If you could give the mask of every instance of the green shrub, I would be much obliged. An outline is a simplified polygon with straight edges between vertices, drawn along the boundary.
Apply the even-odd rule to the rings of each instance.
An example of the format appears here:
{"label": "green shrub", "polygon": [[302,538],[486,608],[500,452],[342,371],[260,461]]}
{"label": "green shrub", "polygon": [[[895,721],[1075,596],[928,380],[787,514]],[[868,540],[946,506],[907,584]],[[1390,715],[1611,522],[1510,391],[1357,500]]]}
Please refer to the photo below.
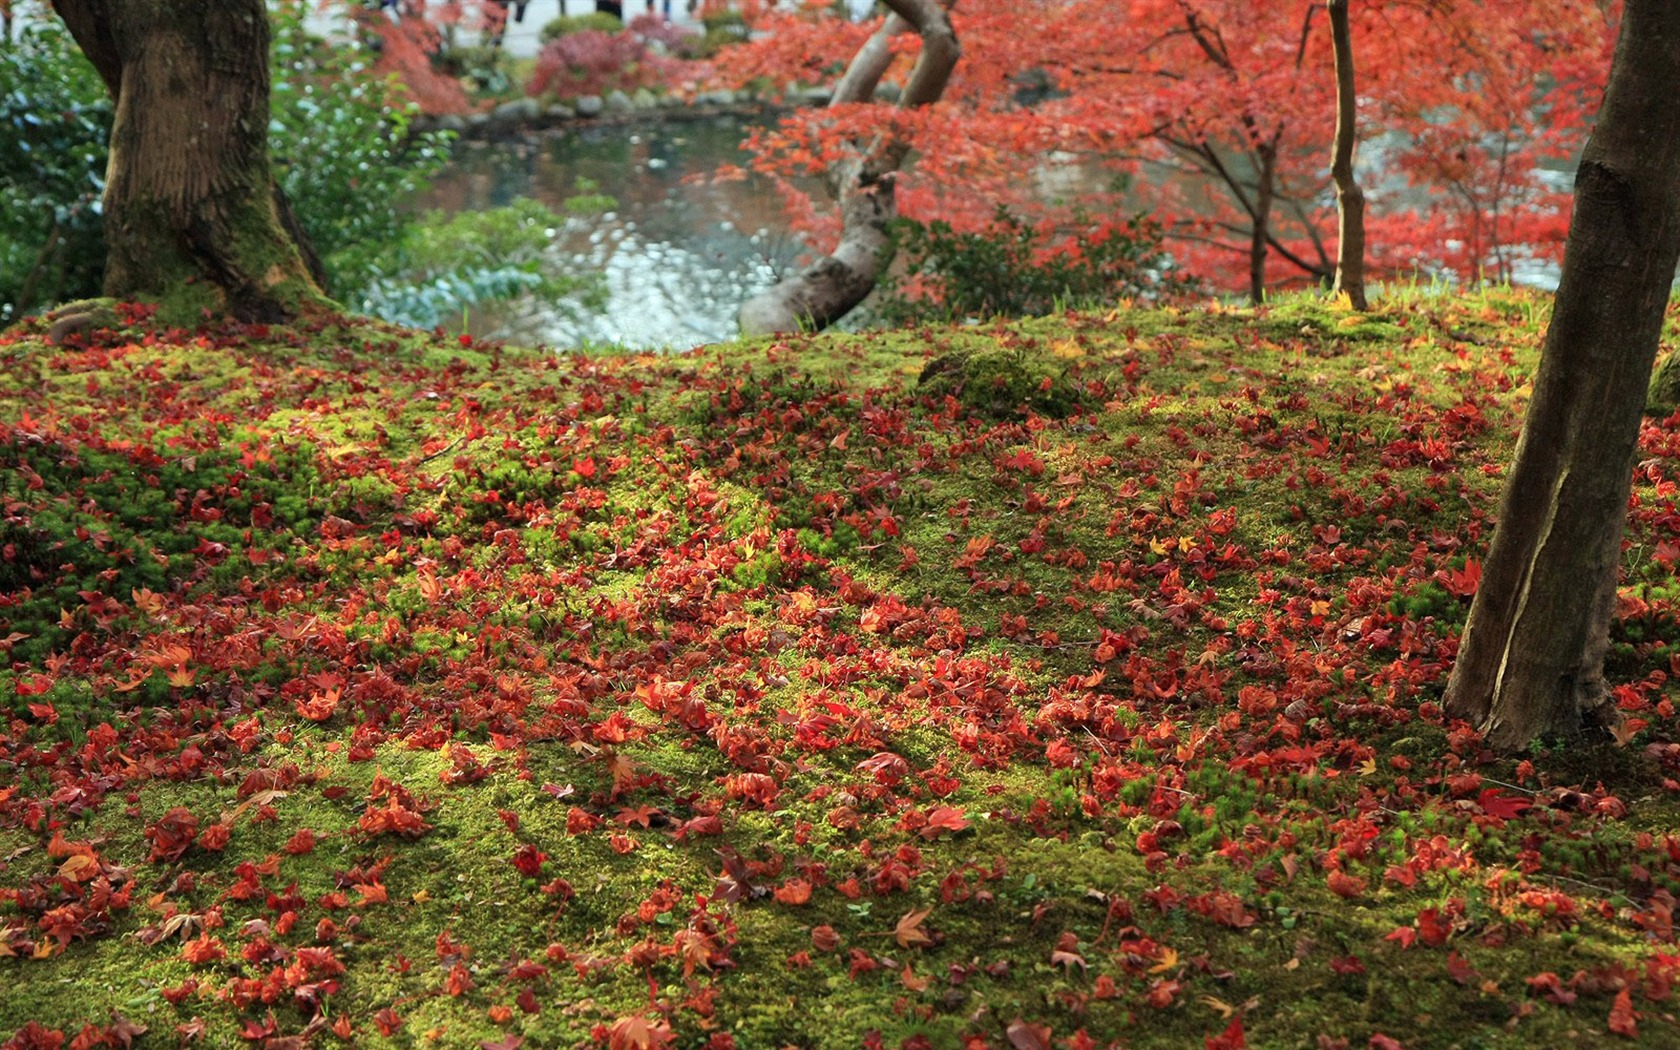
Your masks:
{"label": "green shrub", "polygon": [[374,54],[359,45],[327,46],[305,30],[308,3],[291,0],[273,9],[273,70],[271,137],[276,176],[326,269],[330,294],[354,302],[389,271],[389,254],[408,236],[416,218],[407,205],[448,161],[452,136],[443,132],[413,133],[412,122],[419,110],[407,101],[397,80],[373,75]]}
{"label": "green shrub", "polygon": [[491,95],[506,95],[514,90],[515,84],[510,72],[508,55],[502,48],[488,45],[458,45],[447,49],[437,56],[434,62],[439,71],[458,78],[470,79],[478,91]]}
{"label": "green shrub", "polygon": [[353,307],[394,322],[421,328],[435,328],[474,305],[532,297],[540,299],[546,308],[568,313],[601,308],[605,300],[604,280],[600,274],[577,275],[561,272],[548,250],[554,231],[568,220],[532,200],[524,199],[513,205],[482,212],[429,213],[409,231],[404,241],[393,251],[382,274],[370,284]]}
{"label": "green shrub", "polygon": [[540,31],[540,38],[544,43],[585,30],[593,30],[611,34],[619,33],[625,28],[622,19],[608,12],[592,12],[580,15],[557,17],[544,24]]}
{"label": "green shrub", "polygon": [[55,301],[97,296],[105,263],[101,206],[112,106],[102,81],[55,19],[24,24],[14,43],[0,43],[0,325]]}
{"label": "green shrub", "polygon": [[739,11],[727,9],[708,12],[702,16],[703,35],[695,38],[685,46],[685,51],[693,57],[702,58],[713,57],[726,47],[746,41],[751,37],[751,29],[746,19]]}
{"label": "green shrub", "polygon": [[1057,237],[1000,207],[991,225],[978,232],[957,232],[947,223],[900,220],[894,224],[894,247],[904,264],[902,273],[888,280],[882,312],[891,321],[948,320],[968,317],[1039,316],[1081,306],[1104,305],[1120,298],[1151,299],[1187,291],[1192,284],[1177,272],[1162,246],[1162,231],[1156,222],[1140,215],[1122,223],[1090,223],[1076,213],[1070,233]]}

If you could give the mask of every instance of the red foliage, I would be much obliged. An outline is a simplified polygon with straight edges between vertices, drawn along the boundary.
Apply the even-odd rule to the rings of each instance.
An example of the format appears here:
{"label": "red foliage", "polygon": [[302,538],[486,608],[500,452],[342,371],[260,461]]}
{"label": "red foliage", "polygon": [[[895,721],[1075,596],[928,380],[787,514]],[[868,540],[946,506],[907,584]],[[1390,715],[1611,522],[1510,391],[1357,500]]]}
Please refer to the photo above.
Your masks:
{"label": "red foliage", "polygon": [[[1071,0],[1040,4],[958,4],[951,14],[964,54],[941,104],[908,113],[873,103],[789,116],[778,130],[752,136],[756,167],[780,181],[795,223],[824,237],[834,225],[788,177],[822,172],[846,143],[890,129],[916,146],[919,160],[899,181],[902,214],[977,231],[1002,202],[1021,214],[1066,218],[1056,199],[1072,197],[1093,214],[1149,210],[1168,225],[1175,257],[1227,288],[1246,270],[1258,171],[1269,171],[1272,284],[1315,279],[1333,266],[1335,219],[1327,173],[1334,107],[1327,20],[1320,1]],[[1407,274],[1439,268],[1465,279],[1507,279],[1527,257],[1556,258],[1567,226],[1568,194],[1539,169],[1567,163],[1581,144],[1601,91],[1615,32],[1615,8],[1560,0],[1502,6],[1452,0],[1418,5],[1354,4],[1352,23],[1365,153],[1378,158],[1380,177],[1367,176],[1369,249],[1375,269]],[[718,57],[718,75],[741,85],[756,78],[824,83],[869,31],[809,7],[801,11],[767,10],[756,17],[760,34]],[[916,48],[914,36],[894,41],[900,59],[887,79],[903,79]],[[1115,175],[1129,181],[1123,193],[1102,189]]]}
{"label": "red foliage", "polygon": [[[382,6],[371,8],[361,4],[345,4],[345,11],[364,31],[380,38],[380,54],[375,71],[396,74],[421,110],[428,114],[464,113],[473,107],[460,81],[439,69],[438,62],[456,31],[464,30],[488,36],[499,32],[507,16],[507,6],[490,0],[433,0],[402,0],[389,12]],[[336,6],[338,0],[322,0],[323,7]]]}
{"label": "red foliage", "polygon": [[639,88],[674,87],[694,79],[701,67],[648,46],[653,39],[662,42],[673,34],[663,20],[639,18],[623,31],[611,33],[590,29],[567,34],[548,42],[539,53],[526,91],[532,95],[553,95],[568,99],[589,95],[602,95],[614,90],[633,91]]}
{"label": "red foliage", "polygon": [[185,808],[175,807],[167,812],[160,820],[146,829],[146,837],[151,843],[150,861],[176,861],[191,847],[197,834],[199,823],[197,817]]}

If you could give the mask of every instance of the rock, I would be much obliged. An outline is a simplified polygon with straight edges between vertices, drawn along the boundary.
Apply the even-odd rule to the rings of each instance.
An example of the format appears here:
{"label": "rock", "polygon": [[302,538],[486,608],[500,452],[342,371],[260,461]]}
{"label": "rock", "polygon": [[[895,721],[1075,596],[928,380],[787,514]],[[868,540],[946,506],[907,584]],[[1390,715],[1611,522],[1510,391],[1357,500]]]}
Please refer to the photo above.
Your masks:
{"label": "rock", "polygon": [[607,112],[621,114],[632,112],[635,107],[630,97],[621,90],[614,90],[604,99],[604,107]]}
{"label": "rock", "polygon": [[648,109],[657,108],[659,104],[659,98],[651,91],[646,88],[639,88],[630,99],[636,109]]}
{"label": "rock", "polygon": [[577,120],[577,111],[571,107],[556,104],[542,111],[544,116],[553,121]]}
{"label": "rock", "polygon": [[488,126],[491,122],[490,114],[480,112],[466,115],[465,122],[467,129],[472,130],[482,129]]}
{"label": "rock", "polygon": [[829,89],[821,87],[814,87],[805,89],[799,93],[797,101],[806,106],[817,107],[827,106],[832,98],[832,93]]}
{"label": "rock", "polygon": [[467,122],[458,114],[445,114],[435,118],[431,123],[433,130],[452,132],[458,134],[467,129]]}
{"label": "rock", "polygon": [[599,116],[605,108],[602,97],[593,95],[588,95],[578,98],[575,102],[575,107],[578,114],[584,117],[592,117]]}
{"label": "rock", "polygon": [[884,82],[877,85],[874,92],[875,98],[883,102],[894,103],[898,102],[903,91],[898,84],[890,82]]}
{"label": "rock", "polygon": [[517,126],[532,123],[539,119],[542,114],[541,106],[535,99],[527,97],[502,103],[491,111],[491,121],[500,126]]}
{"label": "rock", "polygon": [[708,105],[728,106],[737,103],[736,93],[727,89],[720,89],[707,91],[700,94],[697,99],[700,103]]}

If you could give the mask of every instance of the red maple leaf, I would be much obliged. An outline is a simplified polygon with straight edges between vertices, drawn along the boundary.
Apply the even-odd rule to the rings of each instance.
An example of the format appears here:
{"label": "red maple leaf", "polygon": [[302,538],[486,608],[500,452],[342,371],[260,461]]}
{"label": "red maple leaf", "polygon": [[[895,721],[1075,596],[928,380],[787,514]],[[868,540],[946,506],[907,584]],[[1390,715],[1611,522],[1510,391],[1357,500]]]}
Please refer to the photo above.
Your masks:
{"label": "red maple leaf", "polygon": [[1631,1039],[1637,1037],[1637,1013],[1632,1009],[1630,990],[1624,987],[1616,996],[1608,1018],[1608,1027],[1612,1032]]}
{"label": "red maple leaf", "polygon": [[1216,1036],[1210,1036],[1205,1039],[1205,1050],[1244,1050],[1247,1046],[1242,1023],[1242,1018],[1240,1014],[1233,1017],[1224,1031]]}

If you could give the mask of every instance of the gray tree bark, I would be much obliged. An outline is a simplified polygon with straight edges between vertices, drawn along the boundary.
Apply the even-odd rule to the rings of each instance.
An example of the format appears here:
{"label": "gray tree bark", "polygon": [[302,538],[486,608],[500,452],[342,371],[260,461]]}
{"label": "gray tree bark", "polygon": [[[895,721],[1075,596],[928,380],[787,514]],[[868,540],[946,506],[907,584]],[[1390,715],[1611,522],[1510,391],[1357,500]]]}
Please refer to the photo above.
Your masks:
{"label": "gray tree bark", "polygon": [[1582,156],[1561,279],[1525,424],[1501,502],[1499,518],[1446,693],[1447,711],[1480,727],[1490,745],[1505,752],[1520,750],[1541,735],[1571,735],[1617,724],[1619,717],[1603,674],[1621,557],[1621,543],[1642,408],[1680,251],[1680,73],[1680,4],[1670,0],[1627,0],[1601,115]]}
{"label": "gray tree bark", "polygon": [[[897,214],[894,179],[909,149],[908,143],[889,135],[868,143],[854,143],[852,155],[829,172],[829,186],[839,203],[842,221],[841,239],[833,252],[749,300],[740,310],[739,321],[743,335],[826,328],[858,305],[875,286],[890,243],[888,227]],[[892,13],[854,57],[831,98],[831,106],[868,101],[891,61],[890,41],[898,32],[917,31],[922,39],[922,50],[897,105],[909,109],[938,101],[959,58],[960,48],[946,9],[936,0],[883,0]]]}

